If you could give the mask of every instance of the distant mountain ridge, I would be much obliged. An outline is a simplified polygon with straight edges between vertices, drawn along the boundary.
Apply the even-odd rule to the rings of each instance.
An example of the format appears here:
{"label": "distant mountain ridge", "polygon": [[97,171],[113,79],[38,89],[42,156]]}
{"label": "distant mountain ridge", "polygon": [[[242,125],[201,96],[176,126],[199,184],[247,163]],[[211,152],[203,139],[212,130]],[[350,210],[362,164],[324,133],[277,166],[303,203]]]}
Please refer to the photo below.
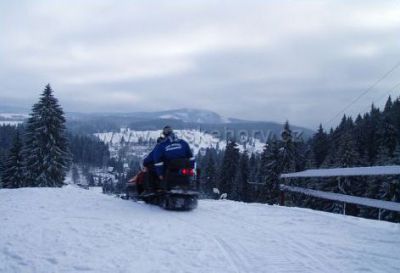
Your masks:
{"label": "distant mountain ridge", "polygon": [[184,108],[180,109],[156,112],[152,113],[153,118],[168,119],[175,119],[180,120],[184,122],[191,123],[215,123],[217,124],[222,123],[229,122],[216,113],[211,111],[205,110],[193,109]]}
{"label": "distant mountain ridge", "polygon": [[[244,130],[249,132],[262,130],[264,133],[268,131],[279,135],[284,124],[278,122],[256,121],[251,121],[234,118],[226,118],[212,111],[198,109],[182,108],[178,109],[151,112],[111,113],[104,112],[92,113],[66,112],[67,125],[70,130],[75,133],[86,133],[90,134],[102,132],[117,132],[122,128],[130,128],[134,130],[158,130],[167,124],[177,129],[199,129],[205,131],[218,131],[223,136],[225,131],[233,130],[237,132]],[[292,125],[293,131],[301,131],[306,139],[315,132],[307,128]],[[26,118],[27,111],[20,111],[21,116]],[[0,108],[0,117],[2,112],[7,112]],[[20,119],[14,121],[22,121],[21,117]],[[7,117],[11,116],[8,113]]]}
{"label": "distant mountain ridge", "polygon": [[66,113],[73,118],[85,118],[97,116],[105,117],[128,118],[132,118],[136,120],[156,120],[154,119],[179,120],[188,123],[210,123],[214,124],[229,123],[232,119],[227,119],[212,111],[206,110],[183,108],[179,109],[175,109],[162,111],[148,112],[141,112],[119,113]]}
{"label": "distant mountain ridge", "polygon": [[[222,139],[225,139],[229,133],[233,133],[237,136],[244,131],[259,138],[255,132],[259,132],[264,135],[272,133],[279,136],[283,127],[283,123],[262,121],[252,121],[230,118],[226,118],[212,111],[195,109],[182,108],[173,110],[150,112],[116,113],[92,113],[88,114],[82,113],[67,113],[69,128],[73,130],[79,128],[86,127],[86,133],[119,132],[121,128],[129,128],[137,131],[158,130],[167,124],[176,129],[183,130],[187,129],[204,131],[213,133],[218,132]],[[314,131],[303,127],[291,125],[292,130],[302,135],[306,139],[312,136]],[[85,126],[81,125],[85,122]]]}

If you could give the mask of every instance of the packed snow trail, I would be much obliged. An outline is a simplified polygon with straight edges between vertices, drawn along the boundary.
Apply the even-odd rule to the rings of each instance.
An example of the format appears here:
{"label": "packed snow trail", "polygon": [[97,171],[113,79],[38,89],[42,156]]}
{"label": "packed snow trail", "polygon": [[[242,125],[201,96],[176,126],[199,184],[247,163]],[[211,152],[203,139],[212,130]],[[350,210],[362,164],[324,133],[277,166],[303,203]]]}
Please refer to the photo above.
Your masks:
{"label": "packed snow trail", "polygon": [[200,201],[198,210],[190,212],[169,212],[154,206],[127,201],[70,186],[61,189],[41,188],[29,188],[13,190],[0,190],[0,272],[14,273],[31,272],[43,273],[50,272],[194,272],[220,273],[297,272],[400,272],[400,225],[302,209],[224,201]]}

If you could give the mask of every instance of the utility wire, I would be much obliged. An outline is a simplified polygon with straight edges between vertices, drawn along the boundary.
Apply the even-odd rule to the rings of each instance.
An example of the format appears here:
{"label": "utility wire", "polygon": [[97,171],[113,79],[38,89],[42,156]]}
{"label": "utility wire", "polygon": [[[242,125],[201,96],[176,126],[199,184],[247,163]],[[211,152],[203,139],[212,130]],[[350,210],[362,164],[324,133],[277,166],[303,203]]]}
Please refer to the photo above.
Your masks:
{"label": "utility wire", "polygon": [[[400,87],[400,82],[399,82],[393,86],[388,92],[384,94],[376,100],[373,101],[373,104],[377,104],[378,103],[382,100],[390,95],[391,95],[392,91],[393,91],[397,88]],[[362,112],[364,112],[368,111],[371,106],[369,106],[365,108]]]}
{"label": "utility wire", "polygon": [[328,121],[327,124],[330,124],[341,115],[347,111],[350,107],[358,101],[365,95],[368,93],[381,82],[391,74],[399,67],[400,67],[400,61],[394,65],[389,71],[384,74],[376,81],[366,89],[357,97],[353,100],[347,105],[339,112]]}
{"label": "utility wire", "polygon": [[[400,87],[400,82],[399,82],[393,86],[393,87],[389,89],[389,91],[385,93],[385,94],[380,97],[379,98],[379,99],[374,101],[374,103],[380,102],[383,99],[389,95],[391,95],[391,94],[396,88]],[[363,113],[367,112],[371,106],[366,107],[361,113],[360,111],[360,114]],[[340,135],[337,136],[332,140],[335,141],[340,138]]]}

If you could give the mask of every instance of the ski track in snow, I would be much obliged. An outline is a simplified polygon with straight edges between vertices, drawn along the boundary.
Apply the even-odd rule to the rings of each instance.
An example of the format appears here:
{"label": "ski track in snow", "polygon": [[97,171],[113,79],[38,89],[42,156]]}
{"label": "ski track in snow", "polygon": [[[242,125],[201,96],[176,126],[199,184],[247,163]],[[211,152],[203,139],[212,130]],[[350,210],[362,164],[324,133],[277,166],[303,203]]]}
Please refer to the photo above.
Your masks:
{"label": "ski track in snow", "polygon": [[0,190],[0,272],[14,273],[79,272],[178,272],[221,272],[225,273],[294,272],[400,272],[400,225],[332,214],[304,209],[225,201],[201,200],[197,210],[190,212],[169,212],[154,206],[122,200],[95,192],[69,186],[61,189],[34,189]]}

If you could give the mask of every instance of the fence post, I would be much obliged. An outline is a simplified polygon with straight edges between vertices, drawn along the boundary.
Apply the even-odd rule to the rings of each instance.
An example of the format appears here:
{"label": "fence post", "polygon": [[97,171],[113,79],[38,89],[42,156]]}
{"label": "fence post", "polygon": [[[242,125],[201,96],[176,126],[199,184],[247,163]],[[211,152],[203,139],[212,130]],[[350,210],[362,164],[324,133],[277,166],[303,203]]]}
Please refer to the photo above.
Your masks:
{"label": "fence post", "polygon": [[346,215],[346,204],[344,201],[343,206],[343,215]]}
{"label": "fence post", "polygon": [[379,222],[381,219],[382,208],[381,210],[379,207],[378,218]]}

